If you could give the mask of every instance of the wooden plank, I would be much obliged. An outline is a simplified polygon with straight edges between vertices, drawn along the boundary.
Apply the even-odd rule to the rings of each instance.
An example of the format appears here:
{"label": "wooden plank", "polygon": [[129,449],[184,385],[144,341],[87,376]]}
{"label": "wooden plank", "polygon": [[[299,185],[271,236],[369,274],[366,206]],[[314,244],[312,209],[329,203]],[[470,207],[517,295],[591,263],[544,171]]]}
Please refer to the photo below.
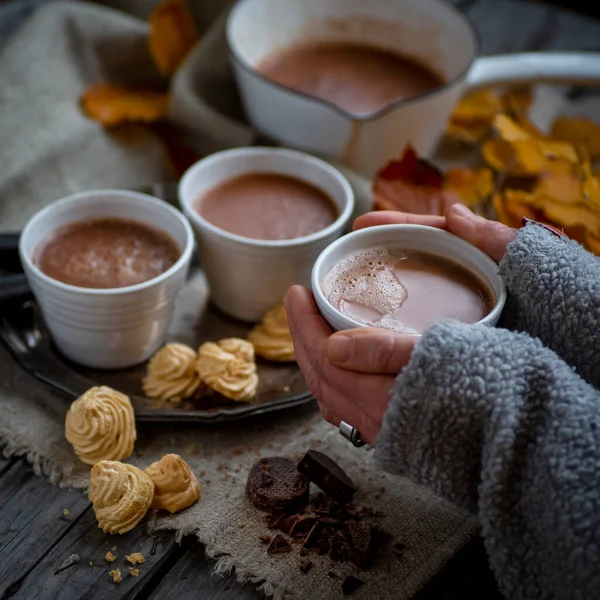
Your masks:
{"label": "wooden plank", "polygon": [[[162,569],[170,567],[170,559],[174,562],[180,555],[181,551],[175,542],[174,532],[162,532],[154,537],[147,534],[143,523],[123,536],[104,535],[97,525],[92,509],[88,509],[74,527],[65,535],[23,580],[12,596],[16,600],[29,600],[36,598],[63,600],[83,598],[87,600],[99,600],[109,598],[133,598],[155,576],[162,577]],[[138,566],[139,576],[131,576],[129,568],[133,566],[126,561],[125,556],[140,551],[145,558],[144,564]],[[55,575],[56,568],[71,554],[78,554],[81,562]],[[117,584],[113,583],[108,573],[114,569],[120,569],[123,581]],[[112,564],[105,560],[106,553],[113,548],[116,559]]]}
{"label": "wooden plank", "polygon": [[[20,460],[2,477],[0,489],[0,575],[0,598],[9,590],[17,588],[20,582],[50,550],[65,533],[70,530],[81,516],[89,508],[89,503],[83,495],[53,486],[44,478],[36,476],[24,460]],[[64,509],[68,511],[67,515],[63,514]]]}
{"label": "wooden plank", "polygon": [[164,577],[160,583],[149,593],[148,600],[163,600],[167,598],[176,598],[180,600],[196,600],[200,598],[204,600],[265,600],[265,595],[257,590],[254,584],[242,584],[236,580],[234,575],[224,577],[213,575],[214,561],[206,557],[204,549],[195,539],[189,536],[184,542],[185,553]]}

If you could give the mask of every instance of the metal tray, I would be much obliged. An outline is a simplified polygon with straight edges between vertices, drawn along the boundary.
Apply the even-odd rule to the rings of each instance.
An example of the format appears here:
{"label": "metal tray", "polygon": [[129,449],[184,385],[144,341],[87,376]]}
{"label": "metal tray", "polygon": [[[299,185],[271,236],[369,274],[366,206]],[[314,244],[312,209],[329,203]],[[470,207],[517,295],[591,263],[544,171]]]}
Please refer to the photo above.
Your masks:
{"label": "metal tray", "polygon": [[[199,422],[216,423],[235,420],[304,404],[313,400],[296,363],[281,364],[258,360],[259,388],[255,399],[249,403],[233,402],[218,394],[176,405],[145,398],[141,386],[141,380],[145,373],[145,364],[133,368],[115,371],[94,370],[80,366],[63,357],[53,344],[20,269],[16,248],[18,234],[0,235],[0,337],[20,365],[34,377],[62,394],[69,402],[94,385],[107,385],[125,393],[131,398],[137,420],[160,422]],[[178,341],[196,347],[206,340],[213,341],[227,337],[245,337],[250,329],[249,325],[232,319],[221,313],[210,303],[208,288],[199,264],[195,263],[192,268],[187,282],[180,294],[167,341]],[[174,203],[175,186],[161,185],[145,191]]]}

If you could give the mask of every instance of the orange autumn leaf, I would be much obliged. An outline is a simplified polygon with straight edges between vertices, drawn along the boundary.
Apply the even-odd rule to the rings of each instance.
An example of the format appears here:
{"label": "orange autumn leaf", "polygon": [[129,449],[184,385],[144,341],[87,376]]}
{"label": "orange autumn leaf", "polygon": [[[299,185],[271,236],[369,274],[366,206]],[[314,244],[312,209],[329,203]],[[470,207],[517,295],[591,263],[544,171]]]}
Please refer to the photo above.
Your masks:
{"label": "orange autumn leaf", "polygon": [[510,89],[503,93],[493,89],[488,88],[467,93],[460,101],[455,108],[448,125],[447,132],[450,136],[468,143],[476,143],[481,141],[490,131],[493,120],[496,115],[505,112],[516,118],[525,118],[532,102],[531,88],[520,88]]}
{"label": "orange autumn leaf", "polygon": [[88,88],[82,95],[81,102],[84,112],[90,117],[108,127],[119,125],[128,122],[144,122],[148,123],[155,122],[161,119],[167,114],[169,99],[168,94],[160,92],[129,89],[109,84],[100,84]]}
{"label": "orange autumn leaf", "polygon": [[600,257],[600,235],[595,236],[587,232],[584,239],[584,245],[587,250]]}
{"label": "orange autumn leaf", "polygon": [[502,97],[493,89],[483,89],[468,93],[459,101],[454,110],[447,128],[447,133],[452,137],[468,143],[477,143],[487,135],[490,130],[493,117],[503,111]]}
{"label": "orange autumn leaf", "polygon": [[503,112],[504,108],[501,95],[495,90],[487,88],[466,93],[456,106],[452,115],[452,119],[469,121],[474,120],[486,120],[491,121],[495,115]]}
{"label": "orange autumn leaf", "polygon": [[571,144],[564,142],[557,142],[549,139],[540,132],[529,124],[522,126],[506,115],[497,115],[494,119],[494,127],[502,139],[508,142],[515,142],[527,140],[535,140],[540,150],[545,157],[551,159],[564,159],[573,162],[578,162],[578,156],[575,150]]}
{"label": "orange autumn leaf", "polygon": [[600,125],[584,117],[573,117],[563,116],[557,118],[552,125],[551,136],[558,140],[568,142],[577,148],[581,146],[586,147],[592,160],[600,158]]}
{"label": "orange autumn leaf", "polygon": [[178,68],[197,41],[199,36],[194,21],[193,17],[185,0],[163,0],[152,12],[149,18],[149,36],[148,40],[150,53],[156,66],[160,73],[166,76],[171,76]]}
{"label": "orange autumn leaf", "polygon": [[582,181],[577,172],[577,166],[570,162],[557,160],[550,163],[550,169],[540,176],[533,188],[533,192],[542,195],[565,202],[578,202],[582,201],[583,195],[583,190]]}
{"label": "orange autumn leaf", "polygon": [[513,228],[520,228],[523,218],[527,218],[532,220],[536,220],[540,217],[535,208],[530,202],[531,194],[520,190],[513,190],[509,189],[495,195],[493,199],[493,205],[499,221]]}
{"label": "orange autumn leaf", "polygon": [[520,177],[524,177],[538,175],[547,168],[548,161],[541,151],[537,142],[531,139],[522,139],[511,142],[497,138],[486,141],[481,149],[482,155],[486,164],[496,171]]}
{"label": "orange autumn leaf", "polygon": [[583,183],[582,186],[582,194],[585,200],[591,204],[592,208],[600,214],[600,179],[594,173],[591,166],[590,160],[588,156],[584,156],[582,159],[581,167]]}
{"label": "orange autumn leaf", "polygon": [[374,181],[373,190],[375,202],[375,208],[379,210],[398,210],[420,214],[442,214],[449,205],[460,202],[460,198],[451,190],[443,190],[443,176],[438,169],[426,161],[419,158],[411,147],[407,145],[400,159],[391,161],[379,171]]}
{"label": "orange autumn leaf", "polygon": [[531,88],[518,88],[510,89],[503,94],[502,100],[506,113],[518,119],[525,119],[527,116],[533,101],[533,96]]}
{"label": "orange autumn leaf", "polygon": [[495,115],[493,125],[499,137],[487,141],[482,147],[482,154],[486,163],[498,172],[504,172],[518,176],[530,176],[537,175],[552,169],[552,162],[556,160],[565,160],[574,163],[578,162],[578,156],[574,148],[566,142],[556,142],[539,133],[535,127],[529,124],[524,126],[517,123],[505,114]]}
{"label": "orange autumn leaf", "polygon": [[451,169],[445,173],[444,180],[444,187],[455,191],[461,198],[463,202],[469,206],[474,207],[483,200],[489,197],[495,189],[492,171],[487,168],[483,167],[478,169],[458,168]]}

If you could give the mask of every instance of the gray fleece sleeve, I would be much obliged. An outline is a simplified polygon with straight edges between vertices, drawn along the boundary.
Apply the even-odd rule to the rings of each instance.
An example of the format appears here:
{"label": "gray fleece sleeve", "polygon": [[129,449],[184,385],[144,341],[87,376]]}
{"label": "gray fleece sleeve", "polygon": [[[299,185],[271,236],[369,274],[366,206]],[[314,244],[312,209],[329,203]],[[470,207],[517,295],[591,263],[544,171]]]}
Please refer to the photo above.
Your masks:
{"label": "gray fleece sleeve", "polygon": [[510,296],[503,314],[501,325],[510,329],[525,332],[540,339],[547,347],[553,350],[579,373],[588,382],[600,389],[600,266],[600,259],[587,252],[577,243],[553,234],[539,225],[530,224],[519,231],[515,241],[509,245],[507,252],[500,264],[500,271],[509,291]]}
{"label": "gray fleece sleeve", "polygon": [[600,599],[600,393],[576,374],[555,353],[527,335],[483,326],[444,322],[429,328],[416,347],[410,361],[397,379],[376,445],[376,459],[382,468],[433,488],[437,493],[478,513],[491,564],[503,593],[510,599],[566,598]]}

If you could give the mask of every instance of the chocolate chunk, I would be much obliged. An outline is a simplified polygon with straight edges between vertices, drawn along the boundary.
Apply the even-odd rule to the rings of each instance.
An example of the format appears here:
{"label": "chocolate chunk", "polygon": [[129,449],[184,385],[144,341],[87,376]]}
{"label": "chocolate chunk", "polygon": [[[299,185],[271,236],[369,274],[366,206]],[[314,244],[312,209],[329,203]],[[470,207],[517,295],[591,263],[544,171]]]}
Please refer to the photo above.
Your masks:
{"label": "chocolate chunk", "polygon": [[303,544],[303,548],[308,549],[312,548],[316,546],[320,540],[322,527],[318,521],[313,526],[310,531],[307,535]]}
{"label": "chocolate chunk", "polygon": [[301,548],[299,552],[299,555],[302,557],[306,557],[308,554],[307,550],[303,548]]}
{"label": "chocolate chunk", "polygon": [[267,550],[268,554],[284,553],[289,552],[293,549],[290,544],[284,536],[278,533],[273,539]]}
{"label": "chocolate chunk", "polygon": [[354,522],[345,523],[345,527],[350,544],[351,550],[349,560],[357,566],[362,569],[368,568],[372,554],[371,552],[373,541],[372,527],[368,524],[354,521]]}
{"label": "chocolate chunk", "polygon": [[275,524],[275,528],[281,531],[287,535],[291,535],[292,530],[296,524],[299,518],[298,515],[291,515],[289,516],[285,516],[279,519],[279,521]]}
{"label": "chocolate chunk", "polygon": [[319,517],[319,520],[322,524],[327,525],[334,526],[338,526],[342,524],[342,522],[340,519],[327,516],[321,516],[323,517]]}
{"label": "chocolate chunk", "polygon": [[309,515],[303,515],[298,517],[290,531],[291,536],[296,539],[305,539],[317,521],[316,518]]}
{"label": "chocolate chunk", "polygon": [[306,476],[298,472],[293,462],[283,457],[262,458],[252,468],[249,474],[246,487],[247,496],[256,507],[261,510],[274,513],[291,512],[303,506],[308,502],[309,494],[309,481]]}
{"label": "chocolate chunk", "polygon": [[300,566],[300,569],[303,574],[307,574],[310,570],[312,566],[313,563],[312,562],[307,560],[308,561],[304,561]]}
{"label": "chocolate chunk", "polygon": [[332,560],[339,562],[351,561],[353,554],[353,550],[351,545],[342,531],[338,531],[331,537],[331,549],[330,556]]}
{"label": "chocolate chunk", "polygon": [[271,539],[271,536],[269,535],[261,535],[259,538],[261,543],[263,544],[267,544],[270,543]]}
{"label": "chocolate chunk", "polygon": [[352,481],[343,470],[334,461],[324,454],[315,450],[309,450],[300,461],[298,464],[298,471],[304,474],[323,491],[337,501],[343,504],[348,502],[352,499],[356,489]]}
{"label": "chocolate chunk", "polygon": [[342,585],[342,591],[345,596],[350,595],[360,587],[364,585],[364,581],[361,580],[353,576],[347,576]]}

